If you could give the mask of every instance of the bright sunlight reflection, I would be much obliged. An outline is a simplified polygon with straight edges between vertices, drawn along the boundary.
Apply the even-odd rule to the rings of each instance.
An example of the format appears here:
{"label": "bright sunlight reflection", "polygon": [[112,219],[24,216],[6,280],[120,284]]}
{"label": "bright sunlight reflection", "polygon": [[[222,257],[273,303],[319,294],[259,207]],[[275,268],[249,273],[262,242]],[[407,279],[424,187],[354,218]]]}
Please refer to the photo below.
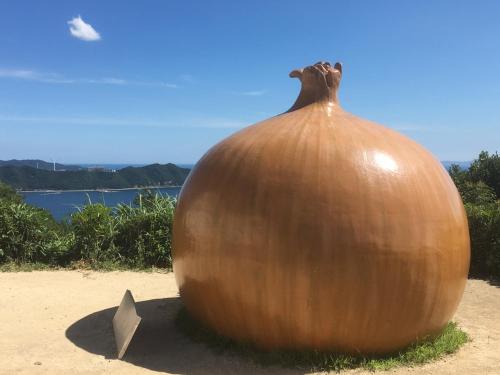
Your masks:
{"label": "bright sunlight reflection", "polygon": [[373,159],[375,163],[378,167],[387,171],[396,172],[398,171],[398,165],[394,159],[390,156],[382,152],[376,151],[374,155]]}

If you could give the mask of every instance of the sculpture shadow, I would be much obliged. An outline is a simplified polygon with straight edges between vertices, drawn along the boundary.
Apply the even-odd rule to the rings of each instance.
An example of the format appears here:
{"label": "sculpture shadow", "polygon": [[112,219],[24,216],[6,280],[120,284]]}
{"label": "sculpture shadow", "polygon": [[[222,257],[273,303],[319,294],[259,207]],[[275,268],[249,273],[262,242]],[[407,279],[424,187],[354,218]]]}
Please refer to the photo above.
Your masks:
{"label": "sculpture shadow", "polygon": [[487,280],[488,284],[492,286],[499,287],[500,287],[500,279],[497,279],[491,278]]}
{"label": "sculpture shadow", "polygon": [[[303,374],[303,371],[273,367],[260,367],[247,359],[230,355],[217,353],[201,343],[194,342],[177,328],[175,321],[178,312],[182,305],[180,298],[155,299],[136,303],[137,313],[143,318],[122,360],[130,363],[136,366],[155,371],[182,374],[253,374],[257,372],[264,374]],[[112,324],[112,319],[118,307],[114,307],[95,312],[84,317],[71,325],[66,331],[66,337],[77,346],[91,353],[103,356],[107,359],[116,359],[117,355]]]}
{"label": "sculpture shadow", "polygon": [[491,277],[485,276],[469,276],[468,280],[475,280],[484,281],[489,285],[500,288],[500,278]]}

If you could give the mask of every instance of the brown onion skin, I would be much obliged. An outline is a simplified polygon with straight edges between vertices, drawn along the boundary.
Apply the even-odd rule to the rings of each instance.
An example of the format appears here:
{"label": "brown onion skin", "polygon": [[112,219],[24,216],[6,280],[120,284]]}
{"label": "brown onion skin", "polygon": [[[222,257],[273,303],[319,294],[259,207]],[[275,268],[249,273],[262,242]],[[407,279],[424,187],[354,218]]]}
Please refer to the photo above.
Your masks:
{"label": "brown onion skin", "polygon": [[328,95],[300,101],[288,112],[243,129],[211,148],[193,168],[181,191],[174,221],[174,272],[183,302],[193,316],[222,335],[269,349],[281,348],[329,350],[359,354],[394,352],[424,337],[438,333],[452,317],[462,297],[469,269],[470,247],[467,220],[460,196],[450,177],[439,161],[421,146],[397,132],[347,113],[338,104],[336,96],[341,70],[327,64],[325,70],[337,74],[338,80]]}

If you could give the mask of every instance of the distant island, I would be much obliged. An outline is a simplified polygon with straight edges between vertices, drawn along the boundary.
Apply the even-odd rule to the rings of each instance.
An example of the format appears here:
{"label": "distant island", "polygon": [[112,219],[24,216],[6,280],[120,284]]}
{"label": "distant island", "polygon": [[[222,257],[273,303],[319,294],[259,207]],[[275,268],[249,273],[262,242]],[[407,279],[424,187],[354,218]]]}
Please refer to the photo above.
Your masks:
{"label": "distant island", "polygon": [[74,171],[75,170],[84,170],[85,168],[81,166],[77,165],[66,165],[58,163],[50,162],[45,161],[37,159],[24,159],[22,160],[12,159],[10,160],[0,160],[0,167],[5,166],[17,166],[19,167],[26,166],[38,169],[49,170],[66,170],[66,171],[70,170]]}
{"label": "distant island", "polygon": [[[0,181],[22,191],[35,190],[95,190],[118,189],[127,189],[149,187],[159,187],[182,186],[191,168],[184,167],[192,165],[179,166],[171,163],[165,164],[155,164],[133,167],[131,166],[119,169],[115,169],[108,164],[91,166],[69,165],[38,160],[15,160],[0,161]],[[447,170],[452,164],[457,164],[460,168],[465,169],[470,165],[471,161],[441,161]]]}
{"label": "distant island", "polygon": [[85,190],[118,189],[148,187],[181,186],[189,173],[190,168],[183,168],[171,163],[165,164],[153,164],[142,167],[128,167],[117,170],[96,167],[90,168],[49,163],[41,160],[14,160],[12,161],[0,161],[0,180],[18,190]]}

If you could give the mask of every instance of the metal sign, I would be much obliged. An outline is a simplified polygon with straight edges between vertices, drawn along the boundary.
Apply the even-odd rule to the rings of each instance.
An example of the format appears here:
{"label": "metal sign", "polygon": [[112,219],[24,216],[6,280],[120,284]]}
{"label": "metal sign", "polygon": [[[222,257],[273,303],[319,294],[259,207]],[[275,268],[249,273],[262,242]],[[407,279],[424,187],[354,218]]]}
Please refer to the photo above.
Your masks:
{"label": "metal sign", "polygon": [[113,325],[114,333],[118,356],[120,360],[124,355],[139,324],[142,318],[138,316],[136,311],[135,302],[130,291],[126,290],[119,307],[113,318]]}

